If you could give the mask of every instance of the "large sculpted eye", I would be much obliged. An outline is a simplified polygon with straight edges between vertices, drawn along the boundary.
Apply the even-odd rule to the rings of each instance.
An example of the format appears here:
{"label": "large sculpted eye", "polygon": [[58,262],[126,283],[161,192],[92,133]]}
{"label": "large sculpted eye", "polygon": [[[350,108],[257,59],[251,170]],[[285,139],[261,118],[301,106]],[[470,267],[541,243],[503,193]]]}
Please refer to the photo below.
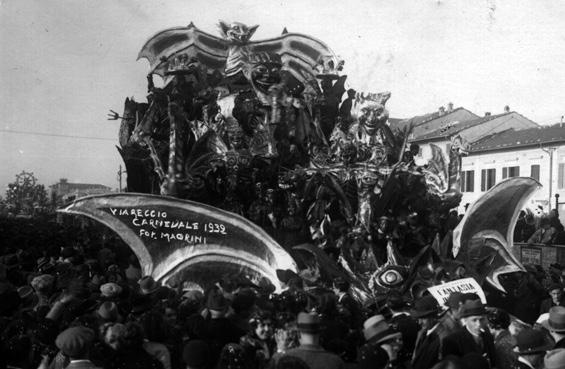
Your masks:
{"label": "large sculpted eye", "polygon": [[386,268],[376,275],[375,280],[376,278],[376,283],[383,287],[390,288],[395,288],[400,286],[404,281],[404,277],[402,271],[394,266],[391,266]]}

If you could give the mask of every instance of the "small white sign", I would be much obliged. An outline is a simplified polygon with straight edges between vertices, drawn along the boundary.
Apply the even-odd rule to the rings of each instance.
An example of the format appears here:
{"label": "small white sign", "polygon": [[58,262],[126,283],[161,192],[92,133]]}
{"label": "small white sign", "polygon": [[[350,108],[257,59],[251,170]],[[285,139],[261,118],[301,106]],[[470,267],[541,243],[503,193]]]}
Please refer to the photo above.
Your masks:
{"label": "small white sign", "polygon": [[462,279],[451,281],[440,285],[429,287],[428,290],[432,296],[436,299],[441,306],[444,306],[447,300],[451,293],[455,292],[466,293],[473,293],[477,294],[480,298],[482,303],[486,305],[486,297],[483,290],[474,278],[465,278]]}

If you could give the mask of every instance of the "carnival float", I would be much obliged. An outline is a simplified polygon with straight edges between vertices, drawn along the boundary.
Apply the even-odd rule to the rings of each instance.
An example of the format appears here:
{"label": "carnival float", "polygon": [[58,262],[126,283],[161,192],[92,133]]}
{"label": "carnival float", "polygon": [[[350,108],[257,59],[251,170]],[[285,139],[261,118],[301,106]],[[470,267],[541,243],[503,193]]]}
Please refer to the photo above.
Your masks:
{"label": "carnival float", "polygon": [[[386,103],[392,94],[346,90],[345,63],[325,43],[307,35],[287,32],[266,40],[253,40],[257,27],[219,21],[220,38],[201,30],[194,25],[163,30],[146,41],[137,58],[149,60],[148,95],[143,103],[127,97],[122,115],[112,111],[110,118],[121,119],[118,150],[127,168],[127,193],[82,198],[65,207],[62,212],[88,215],[115,230],[132,248],[141,261],[144,273],[173,286],[190,280],[203,286],[222,276],[242,274],[259,284],[262,278],[280,288],[275,270],[290,270],[298,274],[308,286],[329,286],[337,276],[349,280],[361,299],[395,289],[415,297],[432,285],[469,276],[504,291],[499,276],[524,269],[509,251],[517,211],[538,184],[530,179],[516,178],[500,183],[469,209],[457,227],[457,213],[451,212],[460,202],[459,184],[460,164],[466,148],[463,142],[453,140],[448,158],[432,144],[433,158],[424,167],[415,163],[418,146],[408,144],[411,126],[399,130],[389,124]],[[162,78],[162,87],[155,87],[155,76]]]}

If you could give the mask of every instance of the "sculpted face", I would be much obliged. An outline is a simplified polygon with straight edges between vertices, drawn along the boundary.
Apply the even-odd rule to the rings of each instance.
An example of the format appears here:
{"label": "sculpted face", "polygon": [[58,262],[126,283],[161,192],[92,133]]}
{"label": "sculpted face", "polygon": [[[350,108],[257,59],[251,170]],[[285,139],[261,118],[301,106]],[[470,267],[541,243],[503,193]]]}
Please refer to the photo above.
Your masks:
{"label": "sculpted face", "polygon": [[246,43],[252,36],[255,32],[259,25],[257,25],[250,27],[242,23],[238,22],[233,22],[230,24],[220,21],[219,25],[222,33],[227,39],[235,43]]}
{"label": "sculpted face", "polygon": [[281,83],[281,64],[270,62],[266,62],[264,63],[259,63],[252,66],[251,73],[251,80],[254,86],[263,93],[267,93],[272,86]]}

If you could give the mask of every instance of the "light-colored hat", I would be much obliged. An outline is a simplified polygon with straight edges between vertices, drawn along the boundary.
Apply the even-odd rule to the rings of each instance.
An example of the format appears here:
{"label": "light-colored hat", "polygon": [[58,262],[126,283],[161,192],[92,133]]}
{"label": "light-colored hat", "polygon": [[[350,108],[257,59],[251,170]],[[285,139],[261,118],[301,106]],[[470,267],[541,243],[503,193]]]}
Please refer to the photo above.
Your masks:
{"label": "light-colored hat", "polygon": [[297,326],[298,330],[307,333],[319,333],[321,329],[321,322],[320,318],[318,314],[302,312],[298,314],[297,321]]}
{"label": "light-colored hat", "polygon": [[547,325],[550,331],[556,332],[560,333],[565,332],[565,307],[561,306],[553,306],[549,311],[549,317],[547,323]]}
{"label": "light-colored hat", "polygon": [[561,348],[549,351],[548,351],[544,359],[544,369],[565,369],[565,348]]}
{"label": "light-colored hat", "polygon": [[366,320],[363,325],[363,333],[366,340],[374,343],[378,343],[386,341],[392,339],[401,337],[401,333],[391,329],[390,325],[387,323],[383,315],[375,315]]}
{"label": "light-colored hat", "polygon": [[118,296],[122,291],[122,286],[121,288],[118,284],[111,282],[101,285],[100,287],[100,291],[102,296],[110,298]]}

